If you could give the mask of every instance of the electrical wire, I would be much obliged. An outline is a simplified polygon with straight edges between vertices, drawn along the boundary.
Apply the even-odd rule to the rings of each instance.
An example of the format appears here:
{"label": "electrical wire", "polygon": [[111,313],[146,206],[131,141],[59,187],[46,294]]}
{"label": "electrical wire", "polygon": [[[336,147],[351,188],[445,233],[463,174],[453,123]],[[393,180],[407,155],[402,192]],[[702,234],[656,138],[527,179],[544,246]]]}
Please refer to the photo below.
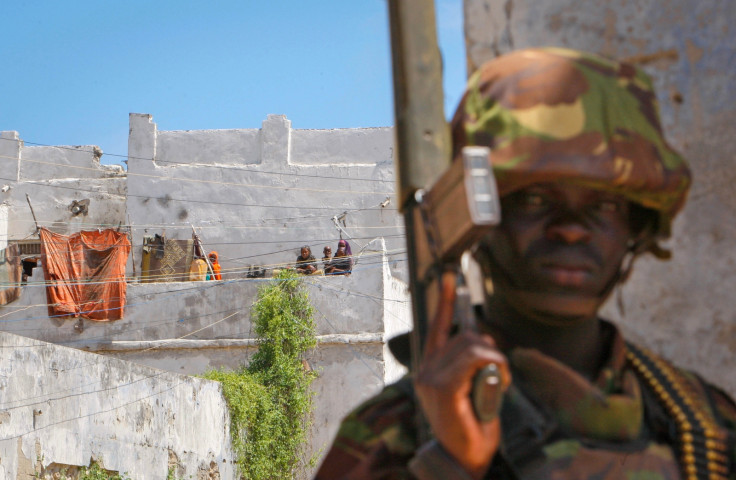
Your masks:
{"label": "electrical wire", "polygon": [[[348,177],[321,175],[312,175],[300,173],[290,173],[251,169],[234,165],[210,164],[181,162],[171,161],[145,157],[138,157],[119,154],[115,154],[103,152],[103,155],[139,160],[155,162],[156,164],[165,163],[181,166],[190,166],[210,168],[231,169],[259,173],[302,177],[329,178],[343,180],[350,180],[391,183],[395,183],[395,179],[375,179],[352,177]],[[36,143],[28,141],[4,138],[0,138],[0,140],[19,142],[35,146],[54,148],[79,152],[81,149],[67,146],[59,146]],[[299,165],[303,167],[328,167],[347,168],[347,165],[333,164],[326,164],[324,165]],[[5,157],[8,158],[15,159],[15,157]]]}
{"label": "electrical wire", "polygon": [[[133,283],[130,278],[115,280],[94,281],[91,279],[83,279],[79,281],[61,280],[38,281],[28,282],[22,285],[22,288],[31,288],[40,287],[44,288],[57,286],[60,283],[66,286],[82,286],[113,284],[124,283],[138,285],[152,283],[158,284],[165,283],[173,276],[185,277],[189,274],[161,274],[141,277],[141,279],[147,281]],[[370,267],[382,265],[382,259],[375,261],[366,261],[352,267],[352,272],[357,272],[368,269]],[[292,268],[293,262],[279,264],[272,264],[269,266],[253,266],[260,270],[278,270]],[[223,274],[248,274],[252,272],[251,268],[228,271],[223,270]],[[239,278],[227,278],[218,281],[228,282],[237,281],[262,280],[254,278]],[[0,289],[7,288],[15,288],[19,284],[6,282],[7,283],[0,283]],[[405,262],[407,258],[393,258],[391,262]],[[178,283],[189,282],[192,280],[172,280]],[[58,304],[37,305],[38,306],[56,307]],[[120,297],[107,297],[108,300],[120,300]],[[86,313],[100,312],[105,310],[92,310]],[[152,280],[162,280],[157,282]],[[329,274],[324,276],[333,276]]]}
{"label": "electrical wire", "polygon": [[[177,202],[221,205],[225,205],[245,207],[279,208],[288,209],[315,210],[326,210],[335,211],[336,207],[314,207],[295,205],[272,205],[232,202],[222,202],[200,199],[188,199],[168,197],[158,197],[127,193],[123,194],[113,194],[117,196],[124,197],[140,198],[147,200],[155,200],[165,202],[173,201]],[[105,192],[95,190],[44,183],[37,181],[26,180],[19,182],[15,179],[10,179],[0,176],[0,180],[3,180],[16,183],[21,185],[25,183],[56,188],[72,190],[79,192],[85,192],[112,195]],[[395,208],[384,207],[380,209],[395,211]]]}
{"label": "electrical wire", "polygon": [[[97,285],[125,281],[130,283],[130,277],[108,280],[95,280],[92,278],[75,280],[69,279],[58,280],[60,279],[37,281],[28,281],[23,285],[30,286],[43,286],[54,285],[60,282],[70,286],[87,285]],[[295,263],[288,261],[268,264],[251,265],[244,267],[222,268],[220,273],[227,274],[249,273],[251,267],[270,270],[289,267]],[[400,255],[406,252],[401,249],[396,249],[392,250],[384,250],[370,252],[346,257],[355,260],[355,264],[363,259],[369,260],[376,257]],[[183,272],[156,274],[149,273],[160,269],[149,270],[147,275],[141,274],[140,279],[149,281],[161,278],[182,277],[188,278],[189,272]],[[18,285],[14,282],[0,282],[0,288],[9,288]],[[70,262],[76,264],[83,263],[84,259]],[[45,258],[44,254],[40,254],[33,258]],[[322,260],[314,260],[319,264]],[[224,261],[228,259],[227,257],[222,257]]]}
{"label": "electrical wire", "polygon": [[[266,282],[274,280],[273,278],[253,279],[250,278],[215,281],[208,285],[194,287],[165,292],[147,293],[142,293],[138,296],[148,296],[154,294],[160,294],[167,293],[173,296],[178,296],[189,290],[216,288],[227,284],[245,282]],[[324,281],[327,280],[317,276],[305,276],[306,281],[316,286],[315,281],[322,281],[321,286],[328,289],[357,296],[401,303],[406,303],[408,301],[392,299],[365,294],[345,289],[337,289]],[[138,302],[128,303],[120,307],[114,307],[103,309],[93,309],[79,312],[74,316],[83,316],[87,314],[118,310],[122,308],[131,308],[166,300],[170,299],[170,297],[163,297],[158,300],[149,300],[142,302]],[[0,324],[6,323],[23,322],[38,320],[43,320],[49,318],[65,318],[73,315],[67,314],[60,314],[58,315],[46,315],[42,316],[0,320]],[[354,272],[366,271],[382,265],[382,261],[352,270]],[[54,306],[57,304],[36,304],[35,307],[50,306]]]}
{"label": "electrical wire", "polygon": [[[96,229],[100,227],[108,227],[104,229],[114,229],[119,228],[140,230],[143,229],[153,229],[157,228],[174,230],[179,229],[191,230],[192,223],[179,224],[175,223],[163,224],[107,224],[67,222],[62,222],[50,220],[15,220],[14,224],[23,224],[56,227],[63,225],[81,228],[89,228]],[[325,230],[329,228],[325,226],[302,226],[298,223],[313,223],[310,219],[303,222],[292,222],[288,225],[237,224],[219,225],[199,225],[195,227],[199,230],[212,229],[255,230],[271,229],[290,230]],[[363,230],[386,229],[404,229],[404,225],[366,225],[355,228]],[[319,216],[319,218],[331,218],[331,216]]]}
{"label": "electrical wire", "polygon": [[[250,184],[235,182],[226,182],[214,180],[209,180],[193,178],[166,176],[131,172],[127,172],[125,177],[137,177],[158,179],[166,181],[188,182],[205,184],[210,185],[253,188],[276,189],[283,191],[301,191],[325,193],[337,193],[371,195],[393,195],[394,192],[344,190],[332,189],[319,189],[300,187],[292,187],[280,185],[272,185]],[[28,162],[43,165],[59,166],[59,163],[23,158],[23,162]],[[63,167],[81,170],[99,172],[99,169],[92,167],[86,167],[74,165],[66,165]],[[17,158],[4,155],[0,155],[0,158],[13,159]]]}

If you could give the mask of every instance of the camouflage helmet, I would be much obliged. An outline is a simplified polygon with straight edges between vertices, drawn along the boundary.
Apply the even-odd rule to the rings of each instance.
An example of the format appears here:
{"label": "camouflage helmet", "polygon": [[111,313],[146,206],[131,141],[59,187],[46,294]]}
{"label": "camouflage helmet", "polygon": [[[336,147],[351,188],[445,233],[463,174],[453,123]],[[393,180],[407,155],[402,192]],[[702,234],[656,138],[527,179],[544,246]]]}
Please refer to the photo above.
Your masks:
{"label": "camouflage helmet", "polygon": [[[459,158],[463,145],[482,145],[490,147],[492,162],[501,196],[535,183],[548,182],[566,182],[620,194],[632,201],[657,212],[658,222],[653,233],[660,238],[669,237],[671,221],[684,204],[690,183],[690,172],[685,160],[667,144],[660,125],[657,102],[650,78],[633,65],[612,61],[592,54],[561,48],[537,48],[518,51],[487,62],[469,80],[467,89],[452,120],[453,158]],[[651,245],[653,252],[657,248],[654,240]]]}

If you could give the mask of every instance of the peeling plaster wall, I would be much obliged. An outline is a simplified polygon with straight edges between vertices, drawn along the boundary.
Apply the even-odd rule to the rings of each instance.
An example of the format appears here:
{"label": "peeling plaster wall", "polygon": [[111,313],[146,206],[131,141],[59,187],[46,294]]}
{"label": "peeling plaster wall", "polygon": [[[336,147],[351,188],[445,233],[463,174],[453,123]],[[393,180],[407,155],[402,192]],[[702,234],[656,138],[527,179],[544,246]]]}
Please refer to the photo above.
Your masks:
{"label": "peeling plaster wall", "polygon": [[[91,230],[103,225],[114,227],[126,223],[125,212],[126,176],[121,167],[101,165],[99,161],[102,152],[97,146],[55,146],[51,147],[25,146],[16,132],[0,131],[0,163],[3,167],[0,174],[0,187],[8,187],[5,192],[0,191],[0,203],[7,206],[9,213],[8,240],[34,239],[35,225],[26,197],[28,193],[39,225],[61,234],[70,234],[84,229]],[[74,216],[70,209],[73,201],[89,199],[88,213]]]}
{"label": "peeling plaster wall", "polygon": [[464,0],[465,28],[469,70],[497,55],[523,47],[550,45],[583,49],[635,62],[653,76],[663,117],[664,128],[670,142],[690,160],[694,175],[694,183],[687,206],[674,225],[673,238],[670,243],[674,256],[669,263],[643,257],[637,264],[632,277],[623,288],[624,315],[609,304],[604,313],[621,325],[631,339],[649,346],[681,366],[694,370],[736,395],[736,378],[731,367],[736,361],[736,296],[732,294],[736,268],[736,195],[733,188],[732,154],[736,147],[733,126],[736,121],[736,93],[729,87],[736,71],[736,10],[730,1],[691,2],[686,0],[651,1],[557,0],[549,2],[526,0]]}
{"label": "peeling plaster wall", "polygon": [[[171,458],[176,478],[234,478],[227,406],[218,383],[192,377],[178,375],[115,359],[0,332],[0,475],[2,479],[31,478],[34,472],[57,465],[86,466],[95,458],[106,469],[123,473],[140,480],[167,479]],[[219,471],[219,476],[199,477],[199,471]]]}
{"label": "peeling plaster wall", "polygon": [[[25,192],[30,193],[38,218],[56,225],[55,232],[68,233],[84,228],[81,222],[65,216],[66,202],[81,198],[77,189],[95,190],[87,222],[133,225],[133,254],[129,257],[127,295],[124,318],[113,323],[48,317],[42,269],[35,269],[19,300],[0,308],[0,330],[190,376],[214,368],[238,368],[256,349],[249,314],[259,286],[266,280],[244,278],[250,264],[277,266],[294,262],[301,244],[310,244],[317,259],[326,243],[335,249],[340,235],[331,218],[348,211],[342,226],[357,256],[353,276],[304,277],[316,314],[318,346],[306,360],[320,374],[312,386],[316,394],[311,453],[327,449],[345,413],[405,372],[387,351],[386,340],[411,328],[411,311],[405,277],[406,266],[395,253],[404,251],[403,220],[396,210],[393,191],[393,134],[391,128],[320,130],[292,130],[286,116],[270,115],[257,130],[158,131],[150,115],[130,114],[128,175],[98,167],[96,147],[24,147],[15,132],[2,132],[16,141],[0,142],[15,159],[18,181],[11,184],[12,200],[6,204],[13,240],[33,233],[33,224],[27,222]],[[219,251],[225,280],[218,282],[138,283],[133,275],[133,259],[139,275],[143,236],[157,233],[179,239],[190,239],[194,224],[206,248]],[[48,163],[44,172],[32,170],[29,159]],[[94,216],[91,208],[96,206],[107,214]],[[61,190],[44,186],[48,184],[64,186]],[[65,178],[82,173],[83,178]]]}
{"label": "peeling plaster wall", "polygon": [[6,248],[8,244],[8,222],[9,210],[8,205],[0,204],[0,249]]}
{"label": "peeling plaster wall", "polygon": [[[129,284],[124,319],[112,322],[81,321],[81,330],[77,319],[50,319],[45,306],[46,298],[40,269],[35,269],[19,300],[0,308],[0,329],[40,340],[114,357],[176,373],[195,375],[213,368],[236,368],[246,362],[256,347],[250,319],[250,307],[257,296],[257,288],[267,280],[257,279],[235,279],[230,281]],[[410,306],[407,284],[392,276],[386,255],[380,254],[371,261],[376,264],[350,276],[304,277],[315,311],[318,345],[307,357],[310,367],[320,374],[313,384],[315,395],[314,427],[311,435],[310,452],[315,453],[328,447],[343,417],[358,404],[406,372],[387,351],[386,340],[409,329],[411,325]]]}

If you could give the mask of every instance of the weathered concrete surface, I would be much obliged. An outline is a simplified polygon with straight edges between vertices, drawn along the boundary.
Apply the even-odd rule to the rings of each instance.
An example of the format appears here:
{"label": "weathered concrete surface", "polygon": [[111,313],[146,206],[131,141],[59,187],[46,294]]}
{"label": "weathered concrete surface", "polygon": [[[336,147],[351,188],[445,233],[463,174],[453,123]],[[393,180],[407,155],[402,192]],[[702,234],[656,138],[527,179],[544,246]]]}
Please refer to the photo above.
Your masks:
{"label": "weathered concrete surface", "polygon": [[732,292],[736,276],[736,250],[732,247],[736,234],[736,194],[732,188],[733,178],[732,158],[736,145],[733,126],[736,122],[736,92],[728,87],[736,72],[736,9],[729,0],[698,2],[683,0],[654,1],[560,0],[541,2],[530,0],[464,0],[466,41],[470,71],[493,56],[523,47],[550,45],[582,49],[637,63],[653,76],[663,116],[663,123],[670,142],[690,160],[694,174],[694,184],[688,204],[676,223],[671,244],[675,258],[665,263],[646,257],[639,261],[632,277],[623,290],[625,315],[609,305],[605,312],[623,327],[629,337],[651,347],[682,366],[694,370],[736,395],[736,377],[731,370],[736,358],[736,297]]}
{"label": "weathered concrete surface", "polygon": [[[129,284],[125,318],[112,322],[82,321],[82,329],[76,319],[49,319],[45,305],[46,299],[40,269],[36,269],[20,300],[0,308],[0,329],[41,340],[107,355],[172,372],[193,375],[215,368],[234,369],[245,363],[254,351],[256,340],[250,320],[250,309],[257,296],[257,288],[267,281],[259,279],[236,279],[218,282],[192,282]],[[392,276],[386,254],[366,253],[361,258],[361,263],[372,266],[348,276],[304,277],[314,309],[319,346],[306,357],[310,367],[320,373],[313,384],[315,395],[314,427],[311,433],[310,453],[327,448],[342,419],[351,409],[405,372],[387,351],[386,340],[409,329],[411,325],[410,303],[406,284]]]}
{"label": "weathered concrete surface", "polygon": [[[150,115],[130,114],[130,125],[127,211],[133,222],[133,245],[140,245],[144,235],[166,232],[167,238],[191,239],[191,224],[195,225],[207,249],[219,251],[225,278],[243,277],[250,264],[281,267],[294,261],[302,245],[309,244],[315,257],[320,258],[323,246],[331,245],[334,253],[340,235],[331,218],[347,212],[344,221],[345,234],[353,239],[353,253],[376,248],[371,240],[384,238],[389,252],[403,250],[403,218],[397,214],[394,196],[392,128],[328,130],[292,130],[286,116],[270,115],[259,130],[158,131]],[[402,262],[391,266],[401,275],[405,269]]]}
{"label": "weathered concrete surface", "polygon": [[128,474],[132,478],[161,480],[167,477],[170,458],[176,458],[172,465],[178,478],[199,478],[198,471],[214,465],[220,476],[208,478],[234,478],[233,455],[230,447],[228,411],[219,385],[215,382],[171,373],[115,359],[0,332],[0,479],[26,478],[53,465],[86,466],[94,458],[106,469]]}
{"label": "weathered concrete surface", "polygon": [[[318,452],[329,444],[343,416],[353,407],[405,372],[388,352],[385,340],[410,328],[411,322],[407,285],[400,279],[405,275],[403,221],[397,213],[393,192],[393,136],[391,128],[320,130],[292,130],[287,117],[271,114],[260,129],[159,132],[150,115],[130,114],[128,174],[99,168],[97,147],[24,147],[16,132],[3,132],[2,155],[15,158],[9,191],[0,211],[0,242],[5,228],[13,241],[34,233],[24,193],[29,192],[38,218],[63,234],[83,229],[132,223],[133,252],[128,263],[129,282],[124,318],[114,322],[48,318],[42,269],[35,269],[19,300],[0,309],[0,330],[139,363],[176,373],[197,374],[213,368],[238,368],[253,353],[255,342],[249,315],[259,287],[265,280],[244,278],[250,264],[278,267],[293,263],[301,245],[309,243],[318,259],[325,244],[335,249],[340,235],[332,218],[346,213],[339,223],[357,255],[353,276],[305,277],[316,312],[318,347],[306,359],[320,375],[315,382],[315,426],[311,435],[311,452]],[[195,225],[207,249],[219,251],[225,280],[218,282],[138,283],[133,275],[133,258],[139,275],[143,236],[157,233],[178,239],[189,239]],[[90,213],[83,221],[70,217],[65,205],[81,198],[91,198]]]}
{"label": "weathered concrete surface", "polygon": [[[29,195],[39,225],[61,234],[70,234],[84,229],[92,230],[102,226],[116,227],[125,223],[125,208],[126,176],[121,167],[101,165],[99,159],[103,152],[96,146],[61,146],[47,147],[25,146],[17,132],[0,132],[0,202],[9,210],[7,236],[8,240],[19,240],[33,237],[35,226],[26,198]],[[71,210],[73,201],[90,200],[86,213],[74,214]]]}
{"label": "weathered concrete surface", "polygon": [[8,226],[9,206],[5,204],[0,204],[0,249],[7,247],[8,243]]}

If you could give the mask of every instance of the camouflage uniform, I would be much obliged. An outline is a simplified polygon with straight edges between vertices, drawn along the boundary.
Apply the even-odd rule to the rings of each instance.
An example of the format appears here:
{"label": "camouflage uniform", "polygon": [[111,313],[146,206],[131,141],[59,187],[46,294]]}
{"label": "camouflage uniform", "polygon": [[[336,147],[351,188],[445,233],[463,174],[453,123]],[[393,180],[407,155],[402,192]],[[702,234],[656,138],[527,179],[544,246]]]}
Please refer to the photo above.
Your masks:
{"label": "camouflage uniform", "polygon": [[[502,449],[505,463],[495,462],[486,479],[633,479],[662,480],[682,478],[673,445],[674,425],[627,360],[627,346],[613,325],[603,322],[610,349],[608,358],[594,382],[589,382],[568,367],[534,350],[515,348],[505,351],[510,363],[514,383],[506,394],[501,412],[502,426]],[[412,479],[407,464],[417,450],[415,423],[416,405],[409,377],[390,386],[352,412],[343,422],[334,443],[317,476],[317,480],[338,479]],[[703,383],[693,374],[679,371],[722,427],[732,435],[736,432],[736,407],[724,393]],[[733,470],[736,454],[732,443],[730,452],[731,472],[729,478],[736,478]]]}
{"label": "camouflage uniform", "polygon": [[[685,160],[666,143],[659,122],[657,101],[649,78],[635,67],[581,52],[556,48],[518,51],[487,63],[470,78],[467,90],[452,121],[454,157],[457,161],[465,145],[491,146],[491,159],[501,197],[536,183],[569,183],[618,194],[656,213],[656,225],[652,225],[650,239],[632,250],[635,255],[649,251],[661,257],[665,254],[656,241],[669,235],[672,220],[685,202],[691,176]],[[506,394],[501,412],[502,445],[486,478],[561,479],[593,478],[660,479],[691,478],[736,478],[736,407],[726,394],[655,356],[626,343],[613,325],[601,320],[608,357],[592,383],[563,364],[535,350],[516,348],[495,338],[510,363],[514,382]],[[416,406],[410,379],[404,378],[358,408],[346,418],[316,478],[321,479],[413,478],[406,465],[417,451],[415,421]],[[718,451],[702,452],[706,445]],[[716,462],[703,471],[703,463]]]}

